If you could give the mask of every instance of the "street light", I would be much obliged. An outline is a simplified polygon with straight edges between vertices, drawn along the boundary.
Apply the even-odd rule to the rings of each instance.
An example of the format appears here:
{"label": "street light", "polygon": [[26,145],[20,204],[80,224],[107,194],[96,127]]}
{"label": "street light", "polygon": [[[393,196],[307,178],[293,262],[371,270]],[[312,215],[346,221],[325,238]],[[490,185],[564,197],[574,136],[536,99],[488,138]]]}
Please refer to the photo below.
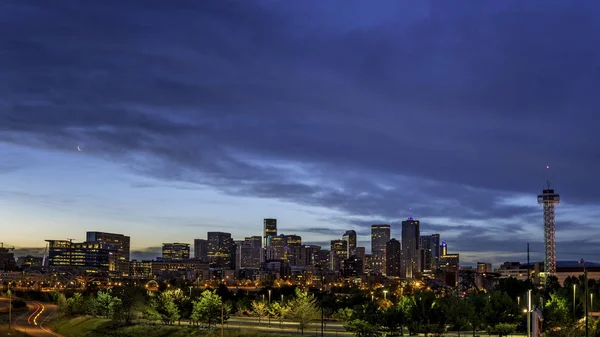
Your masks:
{"label": "street light", "polygon": [[585,301],[585,336],[588,337],[588,300],[587,302],[588,289],[587,272],[586,263],[583,258],[578,262],[583,265],[584,273],[584,285],[585,293],[584,297]]}
{"label": "street light", "polygon": [[573,284],[573,316],[575,322],[576,320],[576,288],[577,284]]}
{"label": "street light", "polygon": [[10,289],[11,282],[8,282],[8,286],[9,302],[9,323],[8,321],[9,330],[11,329],[12,317],[12,293]]}
{"label": "street light", "polygon": [[383,290],[384,298],[384,300],[387,300],[387,295],[386,297],[388,290]]}
{"label": "street light", "polygon": [[590,314],[593,313],[593,293],[590,293]]}
{"label": "street light", "polygon": [[527,337],[531,337],[531,325],[532,303],[532,291],[533,290],[529,289],[527,295],[527,309],[523,310],[527,312]]}
{"label": "street light", "polygon": [[271,316],[270,318],[271,314],[270,310],[271,300],[271,294],[272,290],[270,288],[268,291],[269,306],[268,315],[268,327],[271,327]]}

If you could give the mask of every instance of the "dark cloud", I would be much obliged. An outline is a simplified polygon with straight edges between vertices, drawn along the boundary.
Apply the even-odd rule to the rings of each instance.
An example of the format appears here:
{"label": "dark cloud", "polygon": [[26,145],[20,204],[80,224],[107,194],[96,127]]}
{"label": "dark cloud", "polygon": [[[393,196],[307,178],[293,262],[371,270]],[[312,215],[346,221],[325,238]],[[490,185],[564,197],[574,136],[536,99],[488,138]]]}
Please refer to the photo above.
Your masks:
{"label": "dark cloud", "polygon": [[[535,197],[546,177],[543,166],[551,164],[550,178],[573,205],[598,201],[596,169],[600,164],[600,137],[596,131],[598,98],[594,91],[600,84],[599,4],[583,0],[575,6],[565,2],[484,2],[472,7],[449,5],[443,1],[415,2],[409,10],[393,2],[365,7],[359,2],[349,2],[340,13],[325,4],[259,4],[243,1],[184,1],[167,5],[160,1],[125,1],[93,4],[69,1],[54,6],[24,1],[5,1],[0,7],[0,30],[10,32],[0,37],[0,140],[43,148],[64,149],[85,141],[87,153],[120,162],[134,171],[175,184],[190,183],[212,186],[230,194],[272,198],[342,211],[335,224],[356,226],[361,235],[367,235],[369,222],[399,222],[412,206],[416,217],[446,219],[422,224],[424,232],[452,232],[461,250],[490,249],[485,238],[497,234],[500,246],[521,249],[501,237],[502,232],[523,237],[542,224]],[[525,196],[531,205],[509,204],[504,201]],[[305,231],[325,234],[322,228],[310,228]]]}
{"label": "dark cloud", "polygon": [[131,250],[130,255],[132,260],[156,260],[156,258],[162,256],[162,247],[146,247],[148,248],[140,249],[135,249]]}

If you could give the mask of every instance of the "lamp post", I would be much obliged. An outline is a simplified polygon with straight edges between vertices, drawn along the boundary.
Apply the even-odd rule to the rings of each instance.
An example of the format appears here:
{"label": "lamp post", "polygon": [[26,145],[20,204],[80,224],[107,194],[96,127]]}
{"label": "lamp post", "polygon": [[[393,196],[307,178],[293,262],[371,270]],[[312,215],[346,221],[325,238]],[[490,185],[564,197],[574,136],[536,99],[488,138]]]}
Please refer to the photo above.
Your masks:
{"label": "lamp post", "polygon": [[268,327],[271,327],[271,316],[270,318],[271,314],[270,310],[271,300],[271,294],[272,290],[270,288],[268,291],[269,306],[268,315]]}
{"label": "lamp post", "polygon": [[387,300],[387,294],[388,290],[383,290],[384,298],[384,300]]}
{"label": "lamp post", "polygon": [[9,302],[9,315],[8,322],[9,330],[11,329],[12,317],[12,293],[10,289],[11,282],[8,282],[8,286]]}
{"label": "lamp post", "polygon": [[520,296],[517,296],[518,307],[519,305],[520,307]]}
{"label": "lamp post", "polygon": [[573,316],[575,322],[576,320],[576,288],[577,284],[573,284]]}
{"label": "lamp post", "polygon": [[579,263],[583,265],[584,275],[584,287],[585,296],[584,294],[585,304],[585,336],[588,337],[588,300],[587,302],[588,294],[588,286],[587,273],[586,262],[582,258]]}
{"label": "lamp post", "polygon": [[321,337],[323,337],[324,333],[324,285],[325,287],[324,280],[325,282],[324,272],[322,268],[321,269]]}
{"label": "lamp post", "polygon": [[532,303],[532,297],[531,299],[532,294],[532,290],[530,289],[528,290],[527,305],[527,310],[526,308],[527,314],[527,337],[531,337],[531,323]]}
{"label": "lamp post", "polygon": [[590,314],[593,313],[593,293],[590,293]]}

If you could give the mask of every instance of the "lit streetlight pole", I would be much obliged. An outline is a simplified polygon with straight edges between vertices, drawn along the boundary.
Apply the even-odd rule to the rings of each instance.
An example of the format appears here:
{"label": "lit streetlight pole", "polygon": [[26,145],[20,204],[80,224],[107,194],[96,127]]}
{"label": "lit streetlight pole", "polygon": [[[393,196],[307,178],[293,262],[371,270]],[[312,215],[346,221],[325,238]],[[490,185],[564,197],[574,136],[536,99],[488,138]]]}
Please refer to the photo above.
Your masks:
{"label": "lit streetlight pole", "polygon": [[532,289],[528,290],[527,305],[527,310],[526,308],[527,316],[527,337],[531,337],[531,324],[532,302]]}
{"label": "lit streetlight pole", "polygon": [[584,294],[585,306],[585,336],[587,337],[589,336],[588,331],[588,315],[589,317],[588,308],[588,299],[587,301],[588,295],[588,286],[587,273],[586,262],[582,258],[579,263],[583,265],[584,273],[584,288],[585,296]]}
{"label": "lit streetlight pole", "polygon": [[573,284],[573,316],[575,322],[576,320],[576,288],[577,284]]}
{"label": "lit streetlight pole", "polygon": [[387,294],[388,290],[383,290],[384,298],[384,300],[387,300]]}
{"label": "lit streetlight pole", "polygon": [[272,290],[270,288],[268,291],[268,295],[269,303],[268,301],[269,306],[268,315],[268,327],[271,327],[271,314],[270,310],[271,300],[271,294]]}
{"label": "lit streetlight pole", "polygon": [[9,317],[8,321],[9,330],[11,329],[12,317],[12,293],[10,289],[11,282],[8,282],[8,286],[9,302]]}

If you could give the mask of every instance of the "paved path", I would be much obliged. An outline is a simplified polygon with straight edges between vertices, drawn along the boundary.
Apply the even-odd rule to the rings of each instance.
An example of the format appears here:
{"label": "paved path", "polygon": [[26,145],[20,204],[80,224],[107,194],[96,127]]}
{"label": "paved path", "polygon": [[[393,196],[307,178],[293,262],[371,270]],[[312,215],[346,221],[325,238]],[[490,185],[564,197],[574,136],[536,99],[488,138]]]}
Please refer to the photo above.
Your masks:
{"label": "paved path", "polygon": [[38,302],[27,302],[27,311],[21,313],[17,316],[13,318],[13,328],[34,337],[62,337],[62,336],[44,327],[44,324],[52,317],[56,315],[57,307],[53,304],[49,304]]}

